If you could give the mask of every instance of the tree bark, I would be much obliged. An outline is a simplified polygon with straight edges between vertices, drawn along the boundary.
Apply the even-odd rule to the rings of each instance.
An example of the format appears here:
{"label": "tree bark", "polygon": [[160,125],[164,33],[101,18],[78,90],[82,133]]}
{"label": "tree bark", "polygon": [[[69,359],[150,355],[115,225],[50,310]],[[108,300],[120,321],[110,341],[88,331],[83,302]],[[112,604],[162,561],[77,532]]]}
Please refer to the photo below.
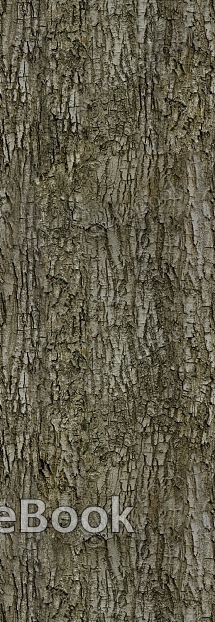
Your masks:
{"label": "tree bark", "polygon": [[[214,5],[211,1],[187,2],[112,0],[43,0],[2,0],[0,4],[1,32],[1,307],[1,504],[8,504],[20,517],[20,499],[33,498],[45,501],[49,527],[41,534],[21,533],[18,519],[14,534],[0,534],[0,622],[215,622],[214,573],[214,409],[215,398],[214,175],[214,98],[215,86]],[[87,506],[102,506],[110,517],[111,497],[119,494],[121,507],[134,506],[130,518],[134,532],[112,533],[110,526],[101,534],[92,536],[79,525],[73,533],[63,534],[54,531],[49,518],[56,506],[72,506],[80,515]]]}

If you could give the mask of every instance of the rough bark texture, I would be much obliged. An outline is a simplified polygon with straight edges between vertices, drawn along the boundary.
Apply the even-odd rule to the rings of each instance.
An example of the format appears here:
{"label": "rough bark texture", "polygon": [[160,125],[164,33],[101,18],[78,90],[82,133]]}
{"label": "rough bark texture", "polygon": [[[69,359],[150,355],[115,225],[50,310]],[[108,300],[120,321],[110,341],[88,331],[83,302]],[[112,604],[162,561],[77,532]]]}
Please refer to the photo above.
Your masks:
{"label": "rough bark texture", "polygon": [[109,511],[111,496],[120,493],[121,505],[134,505],[131,520],[135,533],[112,534],[110,528],[101,535],[92,537],[81,528],[68,535],[56,533],[51,527],[42,534],[20,534],[17,523],[16,534],[0,535],[0,622],[215,622],[214,577],[214,405],[215,401],[214,166],[215,19],[213,1],[123,0],[32,0],[0,0],[1,36],[1,306],[1,499],[19,512],[19,498],[42,498],[47,504],[47,516],[59,505],[72,505],[79,513],[89,505],[101,505]]}

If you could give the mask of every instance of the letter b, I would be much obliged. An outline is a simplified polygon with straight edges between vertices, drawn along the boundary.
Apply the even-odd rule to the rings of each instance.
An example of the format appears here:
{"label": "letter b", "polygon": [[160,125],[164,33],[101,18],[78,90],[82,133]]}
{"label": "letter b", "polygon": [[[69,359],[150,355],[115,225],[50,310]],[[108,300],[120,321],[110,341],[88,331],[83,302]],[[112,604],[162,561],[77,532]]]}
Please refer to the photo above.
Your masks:
{"label": "letter b", "polygon": [[[21,532],[28,533],[39,533],[45,530],[47,526],[47,520],[43,514],[45,510],[45,505],[43,501],[36,499],[26,499],[21,501]],[[36,518],[39,520],[39,524],[36,526],[29,526],[29,518]],[[32,504],[37,506],[37,511],[33,512],[29,512],[29,505],[33,505]]]}

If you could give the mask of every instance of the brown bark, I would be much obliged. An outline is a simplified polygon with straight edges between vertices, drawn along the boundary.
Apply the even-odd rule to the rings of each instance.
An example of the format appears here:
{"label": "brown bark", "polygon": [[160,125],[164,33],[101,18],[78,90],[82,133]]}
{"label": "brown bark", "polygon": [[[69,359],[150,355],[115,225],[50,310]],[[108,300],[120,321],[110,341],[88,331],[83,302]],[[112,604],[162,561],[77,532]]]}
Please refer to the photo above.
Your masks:
{"label": "brown bark", "polygon": [[121,506],[134,505],[131,518],[135,533],[112,534],[110,527],[100,536],[91,536],[79,526],[72,534],[58,534],[51,526],[41,534],[20,534],[18,521],[15,534],[0,534],[0,622],[187,622],[214,621],[214,410],[215,388],[214,353],[214,49],[214,8],[212,2],[148,2],[76,0],[34,2],[3,0],[0,4],[1,30],[1,308],[1,500],[19,512],[20,498],[41,498],[47,505],[47,517],[59,505],[72,505],[79,514],[89,505],[98,505],[110,511],[111,495],[120,495]]}

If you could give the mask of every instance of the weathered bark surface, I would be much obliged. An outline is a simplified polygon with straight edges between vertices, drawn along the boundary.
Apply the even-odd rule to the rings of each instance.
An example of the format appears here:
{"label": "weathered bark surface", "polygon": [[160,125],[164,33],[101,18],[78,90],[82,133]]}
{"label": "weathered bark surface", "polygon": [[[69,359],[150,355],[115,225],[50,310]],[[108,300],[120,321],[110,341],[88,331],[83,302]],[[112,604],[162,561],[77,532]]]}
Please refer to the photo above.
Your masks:
{"label": "weathered bark surface", "polygon": [[109,529],[101,537],[91,537],[81,528],[68,535],[58,534],[51,527],[42,534],[19,534],[1,535],[0,622],[202,622],[215,620],[214,579],[214,411],[215,394],[214,177],[214,131],[215,51],[214,4],[210,1],[155,1],[45,0],[2,0],[0,4],[1,32],[1,396],[1,499],[19,512],[19,498],[41,498],[47,503],[47,515],[62,503],[73,506],[79,514],[88,505],[100,505],[109,510],[111,496],[119,493],[122,505],[134,505],[131,520],[135,533],[113,535]]}

